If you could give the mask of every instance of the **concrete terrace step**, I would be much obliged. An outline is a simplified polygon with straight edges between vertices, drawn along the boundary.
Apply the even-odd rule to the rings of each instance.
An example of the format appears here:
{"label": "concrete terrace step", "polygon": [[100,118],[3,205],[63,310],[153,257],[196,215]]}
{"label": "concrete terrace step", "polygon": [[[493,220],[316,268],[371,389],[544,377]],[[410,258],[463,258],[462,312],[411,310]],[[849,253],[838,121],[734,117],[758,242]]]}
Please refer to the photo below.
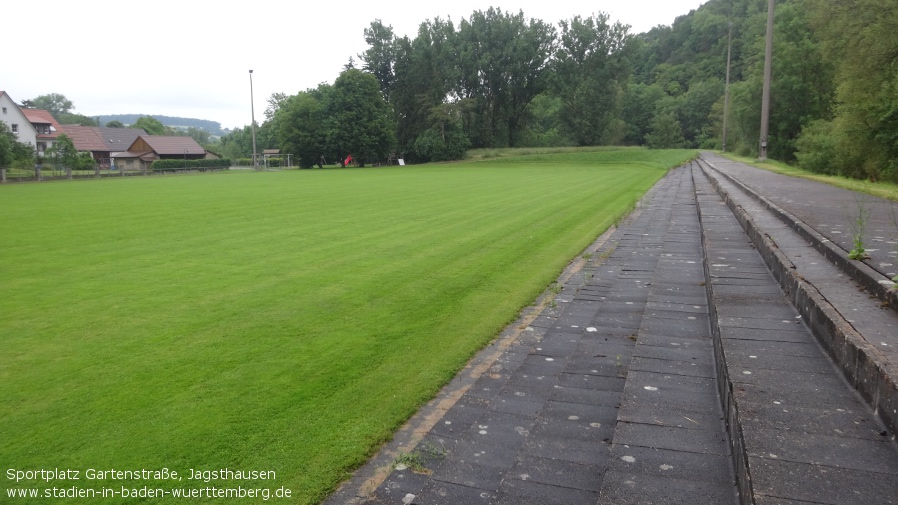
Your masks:
{"label": "concrete terrace step", "polygon": [[[898,313],[886,310],[887,298],[894,298],[895,291],[885,293],[871,289],[871,285],[882,287],[881,275],[862,264],[846,260],[844,254],[838,254],[830,244],[821,242],[815,228],[773,204],[757,192],[783,185],[781,176],[745,166],[738,167],[740,176],[751,179],[758,191],[752,190],[703,161],[703,169],[717,191],[726,201],[764,258],[765,262],[826,351],[842,370],[846,378],[863,396],[894,434],[898,430]],[[820,199],[817,186],[795,186],[791,188],[794,198],[804,200]],[[729,163],[726,170],[733,170],[736,165]],[[860,278],[860,285],[850,281]],[[829,222],[837,217],[829,216]]]}
{"label": "concrete terrace step", "polygon": [[[698,165],[694,170],[706,258],[705,264],[720,377],[718,383],[725,402],[742,503],[820,503],[841,504],[864,503],[895,503],[898,499],[898,454],[892,435],[844,379],[803,322],[799,313],[774,283],[760,254]],[[788,230],[774,231],[779,246],[788,241]],[[804,255],[813,249],[804,244]]]}

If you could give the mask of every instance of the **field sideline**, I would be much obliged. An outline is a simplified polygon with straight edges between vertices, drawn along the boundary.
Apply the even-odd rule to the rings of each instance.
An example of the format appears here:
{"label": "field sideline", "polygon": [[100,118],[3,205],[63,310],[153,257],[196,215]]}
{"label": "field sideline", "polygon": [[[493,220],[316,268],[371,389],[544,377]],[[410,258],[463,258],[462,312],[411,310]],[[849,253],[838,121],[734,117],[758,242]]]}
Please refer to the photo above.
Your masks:
{"label": "field sideline", "polygon": [[[220,487],[289,488],[293,503],[317,503],[365,459],[528,304],[551,283],[568,262],[627,211],[669,169],[693,157],[696,152],[608,149],[450,164],[364,169],[251,172],[10,185],[0,188],[0,418],[0,460],[8,469],[174,469],[186,476],[190,470],[274,471],[275,480],[212,481]],[[123,482],[107,479],[88,482],[19,482],[36,488],[121,486]],[[200,488],[210,483],[135,481],[127,485]],[[17,484],[4,477],[0,497]],[[171,498],[141,500],[141,503],[171,503]],[[15,503],[48,503],[46,499],[20,499]],[[78,503],[112,503],[100,498]]]}

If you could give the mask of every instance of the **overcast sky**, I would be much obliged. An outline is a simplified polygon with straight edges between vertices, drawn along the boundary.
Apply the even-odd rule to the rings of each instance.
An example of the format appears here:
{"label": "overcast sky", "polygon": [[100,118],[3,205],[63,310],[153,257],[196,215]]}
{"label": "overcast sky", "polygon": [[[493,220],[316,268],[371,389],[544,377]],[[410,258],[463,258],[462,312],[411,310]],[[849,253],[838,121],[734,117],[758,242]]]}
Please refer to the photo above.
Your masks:
{"label": "overcast sky", "polygon": [[75,112],[90,116],[128,113],[192,117],[220,122],[225,129],[251,124],[249,69],[253,69],[253,91],[256,120],[261,122],[267,99],[274,91],[294,94],[323,82],[332,83],[348,60],[367,49],[362,32],[376,18],[393,27],[396,34],[414,36],[421,21],[438,17],[456,22],[476,11],[496,7],[551,23],[600,11],[609,13],[612,19],[631,26],[631,33],[642,33],[657,25],[671,25],[675,18],[697,8],[707,0],[459,0],[443,2],[343,1],[286,2],[270,0],[230,2],[198,0],[155,0],[151,2],[123,2],[119,0],[46,0],[39,3],[20,1],[4,2],[2,33],[5,64],[0,72],[0,88],[17,102],[50,93],[61,93],[74,102]]}

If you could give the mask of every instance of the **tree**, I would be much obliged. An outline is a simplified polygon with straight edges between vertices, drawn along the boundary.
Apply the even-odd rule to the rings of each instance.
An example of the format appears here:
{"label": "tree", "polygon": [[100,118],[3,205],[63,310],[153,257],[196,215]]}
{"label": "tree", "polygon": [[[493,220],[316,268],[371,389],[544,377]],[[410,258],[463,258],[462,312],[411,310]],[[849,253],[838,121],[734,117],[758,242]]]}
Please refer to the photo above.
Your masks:
{"label": "tree", "polygon": [[81,114],[73,113],[67,112],[69,113],[63,113],[56,116],[57,121],[61,124],[88,126],[99,126],[98,121],[94,118],[89,117]]}
{"label": "tree", "polygon": [[332,86],[323,83],[315,90],[308,90],[286,99],[275,115],[273,121],[273,126],[278,143],[282,151],[293,154],[301,168],[311,168],[314,164],[323,165],[321,157],[335,159],[328,150],[326,124],[326,109]]}
{"label": "tree", "polygon": [[417,137],[414,147],[416,154],[422,157],[422,161],[445,161],[461,159],[470,146],[470,140],[465,136],[460,123],[460,108],[458,104],[445,103],[432,107],[429,117],[432,127]]}
{"label": "tree", "polygon": [[393,108],[395,115],[398,148],[408,160],[423,161],[428,157],[418,154],[415,147],[417,138],[433,126],[430,120],[432,108],[451,100],[462,108],[464,101],[453,95],[452,86],[457,80],[456,45],[455,29],[451,22],[438,18],[420,24],[417,36],[412,41],[405,37],[396,40],[394,45],[396,57],[393,82],[388,98]]}
{"label": "tree", "polygon": [[656,116],[652,122],[651,131],[646,137],[646,142],[649,148],[656,149],[661,149],[682,148],[685,143],[679,122],[675,115],[671,112],[666,112]]}
{"label": "tree", "polygon": [[583,18],[576,16],[570,20],[562,20],[559,46],[555,52],[554,73],[554,93],[563,100],[559,116],[561,130],[578,145],[601,145],[611,140],[614,123],[620,106],[620,97],[629,72],[627,45],[631,39],[628,26],[618,23],[610,24],[608,14],[600,13],[591,17]]}
{"label": "tree", "polygon": [[491,7],[485,12],[476,10],[469,19],[462,19],[457,35],[458,66],[459,80],[454,92],[461,98],[472,100],[474,116],[468,124],[473,146],[515,145],[525,121],[529,103],[546,88],[546,71],[555,40],[555,28],[539,20],[525,20],[523,12],[513,15]]}
{"label": "tree", "polygon": [[[838,2],[808,0],[813,27],[822,40],[825,53],[831,57],[836,69],[836,89],[834,115],[830,129],[839,156],[835,162],[841,174],[857,177],[898,181],[898,72],[898,39],[895,35],[895,28],[898,24],[898,6],[893,2],[875,2],[871,0],[846,0]],[[816,131],[824,129],[818,125]]]}
{"label": "tree", "polygon": [[365,42],[370,46],[364,53],[358,55],[363,64],[362,69],[374,75],[380,84],[381,92],[388,98],[395,78],[394,69],[396,58],[395,36],[391,26],[384,26],[379,18],[371,23],[369,28],[364,29]]}
{"label": "tree", "polygon": [[46,95],[42,95],[30,100],[23,101],[23,105],[28,104],[27,107],[47,110],[58,121],[61,115],[70,113],[74,106],[72,101],[67,99],[64,95],[57,93],[51,93]]}
{"label": "tree", "polygon": [[116,120],[112,120],[112,121],[107,122],[106,127],[109,128],[123,128],[126,126],[120,121]]}
{"label": "tree", "polygon": [[271,120],[279,109],[287,99],[289,96],[282,92],[276,92],[271,94],[267,100],[268,106],[264,112],[264,114],[266,121]]}
{"label": "tree", "polygon": [[198,144],[203,145],[207,145],[211,143],[212,139],[210,133],[203,129],[191,126],[186,130],[186,135],[194,139]]}
{"label": "tree", "polygon": [[366,163],[385,159],[394,145],[394,126],[391,110],[380,91],[379,83],[373,75],[356,69],[343,71],[335,82],[327,104],[326,113],[326,136],[328,145],[334,153],[341,157],[351,154],[361,167]]}
{"label": "tree", "polygon": [[131,127],[134,128],[142,129],[150,135],[165,135],[168,133],[166,127],[158,120],[151,116],[140,116]]}
{"label": "tree", "polygon": [[60,134],[51,147],[47,149],[47,158],[52,160],[57,169],[65,167],[72,169],[78,169],[79,154],[74,145],[73,141],[65,134]]}
{"label": "tree", "polygon": [[622,103],[621,115],[626,123],[626,131],[623,141],[628,144],[635,145],[644,145],[646,141],[646,135],[650,133],[652,122],[662,102],[667,96],[659,84],[645,84],[631,81],[626,88]]}

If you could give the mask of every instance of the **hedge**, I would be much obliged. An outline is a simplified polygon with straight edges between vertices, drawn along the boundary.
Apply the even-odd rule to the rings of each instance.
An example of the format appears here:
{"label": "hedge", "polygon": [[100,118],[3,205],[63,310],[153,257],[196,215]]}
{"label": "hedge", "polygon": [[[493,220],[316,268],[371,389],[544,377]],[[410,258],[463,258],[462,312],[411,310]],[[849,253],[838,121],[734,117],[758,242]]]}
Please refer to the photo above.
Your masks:
{"label": "hedge", "polygon": [[231,159],[196,159],[192,160],[174,159],[163,159],[161,160],[156,160],[151,164],[151,169],[155,171],[168,171],[181,170],[204,169],[214,169],[227,168],[231,166]]}

